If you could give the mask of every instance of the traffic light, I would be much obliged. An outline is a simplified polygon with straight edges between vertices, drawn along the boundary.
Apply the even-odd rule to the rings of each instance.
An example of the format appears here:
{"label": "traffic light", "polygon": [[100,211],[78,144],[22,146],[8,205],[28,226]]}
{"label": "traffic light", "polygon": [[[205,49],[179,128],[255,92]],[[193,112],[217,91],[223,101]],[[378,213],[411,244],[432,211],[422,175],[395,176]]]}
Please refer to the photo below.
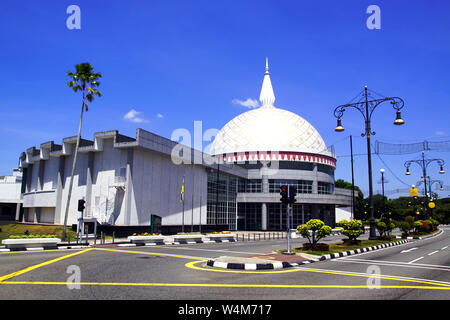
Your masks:
{"label": "traffic light", "polygon": [[285,185],[284,185],[280,187],[280,194],[281,196],[280,201],[283,203],[289,203],[288,194],[288,187]]}
{"label": "traffic light", "polygon": [[293,204],[294,203],[296,202],[295,196],[296,198],[297,189],[296,187],[291,185],[290,187],[289,185],[289,203]]}
{"label": "traffic light", "polygon": [[78,199],[78,210],[79,212],[83,212],[85,208],[85,201],[84,199],[80,199],[79,201]]}

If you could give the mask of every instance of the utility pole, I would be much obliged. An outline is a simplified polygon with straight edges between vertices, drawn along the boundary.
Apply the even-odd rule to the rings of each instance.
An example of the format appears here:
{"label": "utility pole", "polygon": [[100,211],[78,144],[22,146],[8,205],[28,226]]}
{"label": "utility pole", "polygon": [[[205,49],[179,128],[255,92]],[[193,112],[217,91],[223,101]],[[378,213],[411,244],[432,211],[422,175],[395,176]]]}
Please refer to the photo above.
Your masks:
{"label": "utility pole", "polygon": [[351,163],[352,181],[352,212],[351,219],[353,219],[355,218],[354,211],[355,202],[354,187],[354,173],[353,160],[353,156],[352,139],[352,135],[350,135],[350,143],[351,159]]}

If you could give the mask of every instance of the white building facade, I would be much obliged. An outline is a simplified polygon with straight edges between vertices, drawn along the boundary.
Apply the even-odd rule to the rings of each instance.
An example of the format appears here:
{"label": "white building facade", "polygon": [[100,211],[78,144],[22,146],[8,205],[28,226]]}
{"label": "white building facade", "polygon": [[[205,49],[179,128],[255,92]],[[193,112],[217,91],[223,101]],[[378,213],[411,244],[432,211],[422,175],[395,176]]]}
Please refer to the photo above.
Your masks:
{"label": "white building facade", "polygon": [[[286,208],[280,204],[279,186],[287,184],[297,186],[297,201],[293,208],[292,222],[294,226],[313,218],[320,218],[330,225],[335,225],[335,208],[351,206],[351,191],[334,187],[334,172],[336,165],[336,158],[331,149],[327,148],[319,133],[306,120],[291,112],[273,106],[275,100],[267,65],[260,97],[261,107],[242,114],[225,125],[215,138],[210,151],[215,162],[211,162],[211,155],[180,145],[175,142],[142,129],[137,129],[135,138],[125,136],[113,131],[95,133],[93,140],[81,140],[76,166],[68,220],[68,224],[76,224],[80,214],[77,210],[78,199],[86,200],[84,218],[96,218],[99,224],[121,227],[149,226],[152,213],[162,217],[163,232],[187,230],[284,230],[286,226]],[[22,191],[23,213],[16,218],[20,221],[63,224],[76,137],[70,137],[57,144],[52,141],[41,144],[39,149],[32,147],[20,156],[20,168],[23,172]],[[184,202],[180,201],[183,179],[184,183]]]}
{"label": "white building facade", "polygon": [[21,196],[22,174],[21,169],[14,169],[12,175],[8,176],[0,176],[0,221],[14,221],[16,217],[20,212]]}

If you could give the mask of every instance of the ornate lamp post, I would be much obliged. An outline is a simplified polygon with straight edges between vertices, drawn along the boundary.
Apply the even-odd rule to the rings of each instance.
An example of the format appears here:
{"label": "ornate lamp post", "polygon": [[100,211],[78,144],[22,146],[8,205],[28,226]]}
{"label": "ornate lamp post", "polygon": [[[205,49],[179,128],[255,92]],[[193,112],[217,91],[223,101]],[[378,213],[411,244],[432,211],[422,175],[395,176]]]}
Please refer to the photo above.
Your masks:
{"label": "ornate lamp post", "polygon": [[380,170],[381,175],[382,191],[382,195],[383,203],[381,216],[383,216],[384,212],[385,205],[384,190],[384,174],[385,170],[383,168],[381,169]]}
{"label": "ornate lamp post", "polygon": [[365,121],[365,131],[362,136],[366,136],[367,140],[368,167],[369,185],[369,210],[370,208],[369,217],[370,229],[369,240],[373,240],[377,239],[376,235],[374,213],[372,177],[371,148],[370,137],[376,133],[371,131],[371,117],[375,109],[383,102],[389,101],[394,109],[396,110],[396,118],[393,125],[400,125],[404,124],[404,120],[401,117],[401,110],[404,106],[404,102],[401,98],[395,97],[389,97],[378,99],[368,100],[367,85],[364,88],[364,100],[354,103],[337,106],[334,111],[334,114],[337,119],[337,126],[335,129],[336,132],[340,132],[344,131],[341,120],[344,113],[347,108],[355,108],[361,113]]}
{"label": "ornate lamp post", "polygon": [[[416,160],[409,160],[405,162],[406,172],[405,171],[406,176],[411,174],[409,170],[410,164],[414,163],[418,164],[422,169],[423,179],[424,184],[425,196],[426,199],[425,204],[427,216],[429,212],[428,203],[427,181],[426,180],[427,176],[426,169],[429,164],[433,162],[437,162],[440,167],[440,171],[439,172],[440,174],[444,174],[445,172],[443,168],[444,164],[445,164],[444,160],[435,158],[433,159],[425,159],[424,154],[424,152],[422,152],[422,159]],[[431,192],[431,187],[430,189],[430,194]]]}

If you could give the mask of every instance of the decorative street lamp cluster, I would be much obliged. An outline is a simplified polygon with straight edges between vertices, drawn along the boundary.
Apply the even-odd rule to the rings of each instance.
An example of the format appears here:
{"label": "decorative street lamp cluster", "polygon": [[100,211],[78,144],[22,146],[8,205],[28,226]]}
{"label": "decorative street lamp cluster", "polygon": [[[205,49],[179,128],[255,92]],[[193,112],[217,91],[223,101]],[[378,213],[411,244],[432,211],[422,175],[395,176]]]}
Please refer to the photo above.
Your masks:
{"label": "decorative street lamp cluster", "polygon": [[[427,175],[426,169],[430,163],[436,162],[440,167],[439,173],[444,174],[445,172],[443,167],[445,163],[444,160],[435,158],[431,159],[425,159],[424,152],[422,152],[422,159],[416,160],[409,160],[405,162],[406,171],[405,173],[406,175],[410,175],[409,167],[410,167],[412,163],[415,163],[419,165],[422,169],[424,188],[424,195],[425,193],[426,212],[428,217],[429,210],[428,205],[427,205],[429,201],[427,187],[427,177],[429,178]],[[430,197],[431,195],[431,184],[436,183],[434,182],[439,182],[441,190],[443,190],[443,185],[440,180],[433,180],[433,182],[429,181],[429,185]]]}
{"label": "decorative street lamp cluster", "polygon": [[337,125],[335,129],[336,132],[340,132],[344,131],[344,127],[342,125],[342,117],[347,108],[355,108],[361,113],[365,121],[365,131],[362,135],[362,137],[366,136],[367,140],[368,169],[369,183],[369,210],[370,208],[369,219],[370,229],[369,240],[373,240],[377,239],[376,235],[374,213],[372,178],[371,149],[370,136],[376,133],[371,131],[371,118],[374,111],[381,103],[388,101],[396,111],[396,118],[393,125],[402,125],[406,122],[401,117],[401,110],[404,105],[404,101],[398,97],[385,97],[385,98],[369,100],[368,98],[367,85],[364,88],[364,99],[358,102],[337,106],[334,111],[334,114],[337,119]]}

